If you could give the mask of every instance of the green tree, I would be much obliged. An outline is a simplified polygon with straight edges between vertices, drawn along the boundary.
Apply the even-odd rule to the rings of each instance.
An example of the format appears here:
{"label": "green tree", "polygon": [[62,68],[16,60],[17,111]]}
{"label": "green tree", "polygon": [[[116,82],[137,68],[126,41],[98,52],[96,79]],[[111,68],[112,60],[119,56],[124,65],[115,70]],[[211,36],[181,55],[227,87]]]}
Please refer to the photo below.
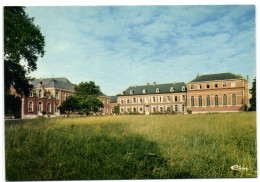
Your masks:
{"label": "green tree", "polygon": [[120,112],[120,105],[118,103],[118,105],[114,107],[115,114],[119,114]]}
{"label": "green tree", "polygon": [[89,115],[91,111],[92,112],[96,113],[99,109],[101,107],[103,107],[103,104],[98,97],[104,95],[101,91],[99,86],[95,85],[96,84],[92,81],[89,82],[82,82],[77,86],[75,88],[75,96],[79,101],[80,110],[86,114],[87,115]]}
{"label": "green tree", "polygon": [[[10,96],[10,88],[13,87],[18,95],[23,96],[23,95],[28,96],[29,92],[32,87],[29,82],[31,80],[28,76],[29,73],[37,69],[37,65],[36,62],[39,57],[43,57],[44,53],[44,47],[45,45],[44,36],[41,34],[39,26],[34,25],[34,18],[28,16],[25,11],[25,7],[4,7],[4,75],[4,81],[5,103],[6,111],[11,112],[10,104],[8,104],[11,100],[15,100],[15,96]],[[20,65],[22,61],[24,65]]]}
{"label": "green tree", "polygon": [[255,77],[252,83],[252,90],[251,88],[250,92],[252,96],[250,100],[250,109],[248,110],[252,111],[256,111],[256,77]]}
{"label": "green tree", "polygon": [[62,113],[67,112],[67,116],[69,116],[70,112],[79,109],[79,102],[77,98],[73,96],[69,96],[61,105],[60,107],[59,105],[59,108]]}

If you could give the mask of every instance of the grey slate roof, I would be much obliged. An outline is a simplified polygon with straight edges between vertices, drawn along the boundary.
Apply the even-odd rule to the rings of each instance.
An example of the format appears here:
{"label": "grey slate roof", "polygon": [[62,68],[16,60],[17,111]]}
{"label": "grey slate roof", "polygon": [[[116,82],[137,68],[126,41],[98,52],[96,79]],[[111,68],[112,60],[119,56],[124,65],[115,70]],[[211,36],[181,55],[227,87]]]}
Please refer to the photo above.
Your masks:
{"label": "grey slate roof", "polygon": [[189,82],[198,82],[207,81],[222,80],[237,79],[242,79],[244,78],[240,75],[236,75],[232,73],[227,72],[227,73],[210,74],[202,75],[198,75],[196,78]]}
{"label": "grey slate roof", "polygon": [[110,100],[110,103],[117,103],[117,96],[108,96]]}
{"label": "grey slate roof", "polygon": [[32,81],[32,83],[34,86],[38,86],[40,82],[41,81],[42,81],[43,87],[46,88],[52,88],[57,89],[66,90],[74,92],[75,86],[75,84],[73,84],[67,79],[63,77],[61,78],[50,78],[36,79]]}
{"label": "grey slate roof", "polygon": [[131,95],[140,95],[144,94],[143,91],[145,88],[146,92],[145,94],[157,94],[156,92],[156,89],[159,88],[160,90],[160,92],[158,94],[165,93],[171,93],[170,90],[171,86],[172,87],[174,88],[174,92],[185,92],[181,90],[184,85],[186,92],[186,84],[183,82],[178,82],[176,83],[172,83],[160,84],[156,84],[154,87],[151,83],[151,85],[131,86],[129,87],[124,91],[124,95],[130,95],[130,93],[131,89],[134,93]]}

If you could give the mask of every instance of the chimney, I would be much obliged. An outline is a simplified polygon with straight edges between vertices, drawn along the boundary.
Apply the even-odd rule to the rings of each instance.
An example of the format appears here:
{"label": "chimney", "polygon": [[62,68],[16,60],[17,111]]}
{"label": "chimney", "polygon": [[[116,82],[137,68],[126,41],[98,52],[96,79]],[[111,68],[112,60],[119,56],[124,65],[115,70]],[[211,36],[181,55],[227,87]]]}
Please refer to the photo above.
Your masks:
{"label": "chimney", "polygon": [[247,83],[249,80],[249,76],[247,74]]}
{"label": "chimney", "polygon": [[156,82],[153,82],[153,86],[157,85],[156,84]]}

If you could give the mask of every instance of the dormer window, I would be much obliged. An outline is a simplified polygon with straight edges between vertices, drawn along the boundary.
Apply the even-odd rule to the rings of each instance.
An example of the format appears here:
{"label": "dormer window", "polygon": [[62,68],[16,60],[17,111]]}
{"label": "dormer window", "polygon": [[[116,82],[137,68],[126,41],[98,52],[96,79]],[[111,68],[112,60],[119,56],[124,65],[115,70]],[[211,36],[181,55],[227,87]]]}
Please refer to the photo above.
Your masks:
{"label": "dormer window", "polygon": [[191,85],[190,89],[191,88],[192,91],[194,89],[194,85]]}
{"label": "dormer window", "polygon": [[134,92],[133,90],[130,90],[130,93],[131,95],[135,93]]}
{"label": "dormer window", "polygon": [[126,93],[123,91],[122,90],[121,95],[124,95]]}
{"label": "dormer window", "polygon": [[185,86],[182,86],[182,91],[185,91]]}
{"label": "dormer window", "polygon": [[159,93],[160,91],[160,89],[158,88],[156,88],[156,93]]}
{"label": "dormer window", "polygon": [[30,91],[30,97],[33,97],[33,91]]}
{"label": "dormer window", "polygon": [[170,92],[174,92],[174,88],[172,86],[170,89]]}
{"label": "dormer window", "polygon": [[38,93],[38,97],[40,97],[41,99],[42,95],[42,90],[39,90]]}
{"label": "dormer window", "polygon": [[147,93],[146,92],[146,89],[143,89],[143,94]]}

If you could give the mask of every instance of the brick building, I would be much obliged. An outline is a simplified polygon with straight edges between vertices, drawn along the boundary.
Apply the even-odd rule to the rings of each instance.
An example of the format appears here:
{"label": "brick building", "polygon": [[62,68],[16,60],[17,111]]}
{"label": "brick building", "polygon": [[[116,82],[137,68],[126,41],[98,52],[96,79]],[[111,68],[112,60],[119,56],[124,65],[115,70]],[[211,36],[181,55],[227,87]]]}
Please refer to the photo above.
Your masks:
{"label": "brick building", "polygon": [[64,78],[47,78],[43,79],[36,79],[31,83],[34,87],[32,91],[30,92],[30,96],[26,98],[22,98],[22,102],[21,117],[24,118],[31,118],[44,115],[49,116],[53,116],[60,115],[58,108],[61,104],[61,103],[65,101],[67,97],[73,94],[74,92],[75,85],[71,83],[68,79]]}
{"label": "brick building", "polygon": [[249,106],[249,85],[248,78],[244,79],[241,75],[237,75],[230,73],[220,73],[216,74],[199,75],[187,84],[183,82],[162,84],[157,84],[154,82],[152,86],[151,84],[136,86],[130,86],[120,94],[118,94],[118,104],[120,104],[120,113],[128,113],[132,112],[149,114],[151,112],[168,112],[187,113],[187,111],[192,111],[193,113],[212,112],[232,112],[243,111],[245,105]]}

